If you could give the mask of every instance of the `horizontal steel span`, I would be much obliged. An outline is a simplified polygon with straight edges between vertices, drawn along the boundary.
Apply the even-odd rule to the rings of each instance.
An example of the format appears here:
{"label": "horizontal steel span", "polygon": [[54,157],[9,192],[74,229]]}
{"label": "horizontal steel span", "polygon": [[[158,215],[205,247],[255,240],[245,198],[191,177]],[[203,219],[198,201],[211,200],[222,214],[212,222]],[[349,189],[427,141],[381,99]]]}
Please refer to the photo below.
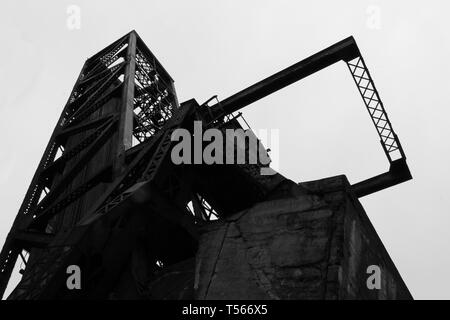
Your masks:
{"label": "horizontal steel span", "polygon": [[[210,116],[213,121],[239,110],[248,105],[329,66],[342,60],[346,62],[361,96],[380,137],[380,142],[390,164],[389,171],[380,175],[362,181],[354,185],[354,191],[360,197],[376,192],[411,179],[412,177],[406,162],[406,158],[398,137],[394,131],[372,79],[359,50],[354,38],[351,36],[303,60],[264,79],[209,107],[203,104],[204,112]],[[398,159],[393,159],[396,153]]]}
{"label": "horizontal steel span", "polygon": [[348,61],[353,59],[360,55],[360,53],[354,38],[351,36],[293,65],[272,75],[245,89],[233,95],[210,107],[213,117],[219,117],[224,114],[229,114],[238,110],[281,89],[298,81],[335,63],[341,60]]}

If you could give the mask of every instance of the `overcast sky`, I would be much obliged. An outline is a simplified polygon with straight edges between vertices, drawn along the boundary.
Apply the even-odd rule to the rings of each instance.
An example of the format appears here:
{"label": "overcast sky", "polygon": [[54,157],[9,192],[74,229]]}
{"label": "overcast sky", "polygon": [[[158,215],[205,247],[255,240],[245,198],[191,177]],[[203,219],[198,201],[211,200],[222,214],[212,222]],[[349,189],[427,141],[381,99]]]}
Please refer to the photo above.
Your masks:
{"label": "overcast sky", "polygon": [[[215,94],[222,99],[350,35],[354,36],[365,59],[394,127],[403,145],[414,180],[361,199],[366,211],[415,299],[449,299],[450,241],[450,198],[448,194],[450,121],[448,76],[450,49],[449,1],[260,1],[167,1],[3,1],[0,16],[0,35],[3,43],[0,52],[0,134],[3,146],[0,155],[0,242],[2,246],[53,129],[85,60],[130,30],[135,29],[174,79],[179,101],[195,98],[200,104]],[[280,129],[279,172],[297,182],[345,174],[352,183],[386,171],[388,166],[376,132],[345,64],[341,62],[245,108],[244,116],[253,129]],[[80,28],[68,22],[70,4],[80,8]]]}

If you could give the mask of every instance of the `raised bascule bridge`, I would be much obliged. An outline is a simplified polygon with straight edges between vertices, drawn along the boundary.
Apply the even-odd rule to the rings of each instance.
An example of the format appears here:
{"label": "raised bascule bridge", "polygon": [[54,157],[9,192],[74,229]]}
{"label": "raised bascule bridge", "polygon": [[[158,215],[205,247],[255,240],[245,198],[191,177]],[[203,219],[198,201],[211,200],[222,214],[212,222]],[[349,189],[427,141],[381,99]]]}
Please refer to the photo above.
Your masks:
{"label": "raised bascule bridge", "polygon": [[[353,37],[347,38],[221,101],[214,97],[202,104],[193,99],[178,104],[173,80],[134,30],[88,59],[84,65],[47,145],[0,255],[0,292],[4,294],[12,274],[20,263],[21,279],[8,298],[13,299],[412,299],[411,295],[359,202],[359,198],[411,179],[404,152],[384,108],[369,72]],[[344,175],[307,182],[294,182],[275,172],[270,175],[260,173],[268,166],[260,161],[231,164],[174,164],[170,155],[175,143],[171,137],[175,130],[183,128],[193,134],[195,121],[201,121],[203,130],[214,128],[221,130],[243,128],[248,131],[240,109],[295,82],[338,62],[347,65],[357,89],[379,135],[382,148],[389,161],[388,171],[352,185]],[[74,265],[81,271],[81,290],[67,287],[68,267]],[[381,270],[380,288],[367,287],[368,268],[375,265]],[[233,148],[250,152],[245,140]]]}

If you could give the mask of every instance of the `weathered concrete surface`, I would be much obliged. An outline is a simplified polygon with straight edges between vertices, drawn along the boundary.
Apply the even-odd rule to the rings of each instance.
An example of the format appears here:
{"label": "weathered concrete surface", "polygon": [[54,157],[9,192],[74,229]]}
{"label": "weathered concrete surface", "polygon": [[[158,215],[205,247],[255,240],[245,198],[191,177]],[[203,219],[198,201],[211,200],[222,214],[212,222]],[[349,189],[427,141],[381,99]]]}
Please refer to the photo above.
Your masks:
{"label": "weathered concrete surface", "polygon": [[[349,184],[344,175],[302,184],[300,188],[287,184],[268,200],[224,220],[213,222],[203,229],[196,258],[194,287],[196,299],[408,299],[412,298],[359,202],[349,190]],[[369,276],[366,272],[369,265],[378,265],[381,270],[381,288],[369,290],[365,282]],[[304,189],[309,190],[309,194],[304,194]]]}

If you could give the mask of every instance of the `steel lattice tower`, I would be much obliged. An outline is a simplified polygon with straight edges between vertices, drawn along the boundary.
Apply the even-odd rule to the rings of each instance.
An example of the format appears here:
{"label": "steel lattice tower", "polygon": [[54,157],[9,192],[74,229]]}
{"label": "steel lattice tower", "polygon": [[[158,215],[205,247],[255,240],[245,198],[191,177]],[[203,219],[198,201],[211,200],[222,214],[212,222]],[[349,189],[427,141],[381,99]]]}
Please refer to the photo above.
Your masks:
{"label": "steel lattice tower", "polygon": [[[192,121],[201,120],[204,128],[241,128],[239,109],[336,62],[343,60],[348,66],[380,137],[381,143],[390,163],[388,172],[353,185],[353,192],[359,197],[383,189],[411,178],[399,140],[393,130],[369,73],[353,38],[348,38],[220,102],[211,105],[212,98],[200,106],[194,99],[178,104],[173,80],[134,30],[90,58],[85,63],[54,130],[1,252],[0,259],[0,293],[4,292],[17,259],[23,259],[26,265],[22,279],[11,295],[11,299],[68,298],[104,298],[121,291],[124,271],[129,269],[129,260],[138,259],[141,271],[132,270],[134,277],[153,277],[155,270],[194,258],[198,246],[199,228],[212,219],[223,218],[247,208],[265,199],[287,179],[278,174],[267,176],[260,175],[260,164],[212,165],[174,165],[168,158],[172,145],[171,136],[176,128],[185,128],[192,132]],[[85,276],[83,293],[64,291],[66,268],[71,263],[81,265]],[[140,288],[141,295],[150,295],[144,288]]]}

